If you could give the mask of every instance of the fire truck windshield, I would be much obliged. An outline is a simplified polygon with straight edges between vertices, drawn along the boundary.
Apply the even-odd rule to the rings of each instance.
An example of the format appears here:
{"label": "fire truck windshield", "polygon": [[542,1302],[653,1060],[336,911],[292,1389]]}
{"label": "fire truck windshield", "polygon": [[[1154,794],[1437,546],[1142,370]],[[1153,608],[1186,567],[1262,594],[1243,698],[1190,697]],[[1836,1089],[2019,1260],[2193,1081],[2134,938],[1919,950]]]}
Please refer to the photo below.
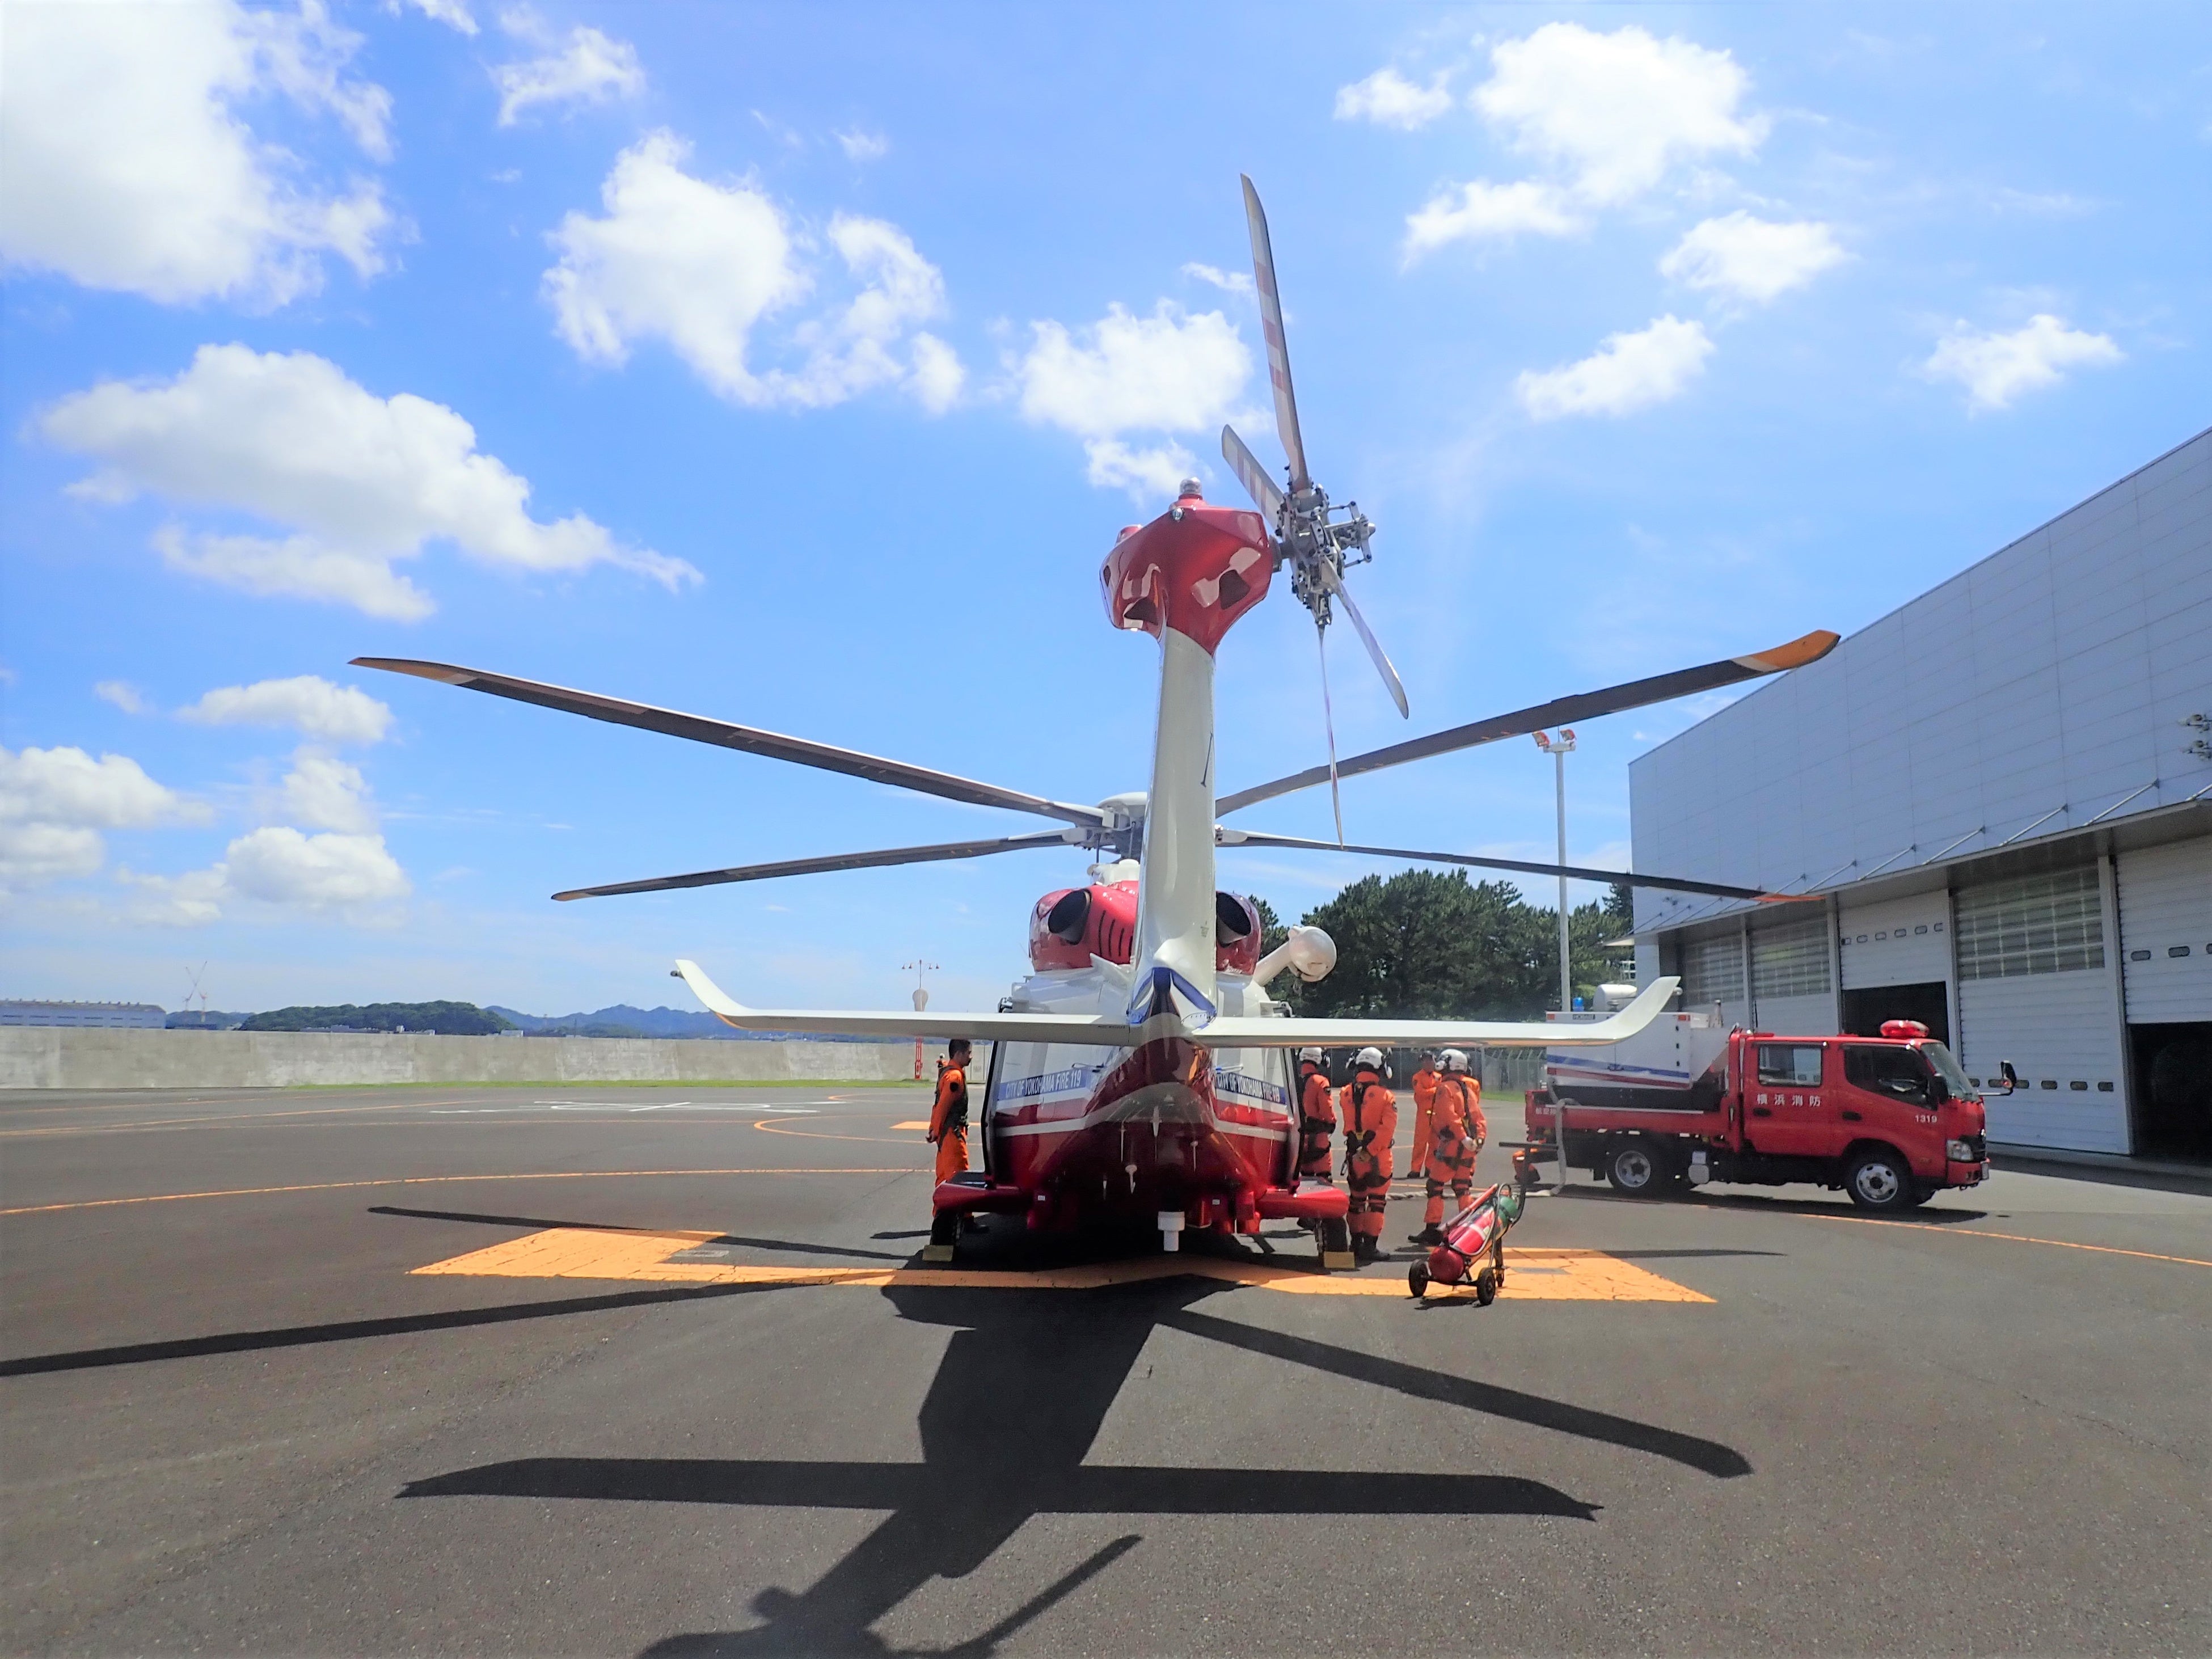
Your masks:
{"label": "fire truck windshield", "polygon": [[1959,1063],[1943,1042],[1931,1040],[1921,1044],[1921,1052],[1944,1083],[1954,1099],[1968,1099],[1978,1092],[1966,1077]]}

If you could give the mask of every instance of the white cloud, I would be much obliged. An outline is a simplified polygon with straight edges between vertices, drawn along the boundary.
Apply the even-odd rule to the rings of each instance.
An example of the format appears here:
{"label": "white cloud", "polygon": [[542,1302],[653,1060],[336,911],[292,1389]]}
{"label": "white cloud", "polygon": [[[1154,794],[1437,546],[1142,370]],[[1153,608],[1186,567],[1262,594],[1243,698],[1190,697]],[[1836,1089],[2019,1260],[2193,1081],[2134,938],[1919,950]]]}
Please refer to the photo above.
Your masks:
{"label": "white cloud", "polygon": [[943,277],[896,225],[841,213],[831,219],[826,238],[860,289],[848,303],[800,321],[788,343],[804,356],[799,368],[756,369],[750,361],[757,325],[810,295],[815,277],[802,262],[802,240],[779,204],[750,179],[720,185],[682,171],[689,147],[665,131],[651,134],[620,156],[601,187],[605,218],[570,212],[549,239],[561,257],[544,281],[561,336],[586,361],[619,365],[638,339],[662,339],[719,395],[754,406],[824,407],[884,385],[900,385],[934,413],[957,398],[963,374],[950,345],[912,327],[944,313]]}
{"label": "white cloud", "polygon": [[320,286],[324,255],[335,253],[366,278],[385,266],[381,244],[395,228],[377,182],[362,179],[318,190],[297,156],[256,135],[240,112],[275,93],[305,111],[331,115],[373,161],[388,157],[389,94],[344,72],[360,38],[332,23],[319,0],[302,0],[298,10],[248,10],[229,0],[190,4],[13,4],[7,9],[5,53],[0,53],[0,255],[15,264],[58,272],[89,288],[132,292],[169,304],[219,299],[278,306]]}
{"label": "white cloud", "polygon": [[1473,93],[1473,105],[1521,151],[1565,171],[1579,195],[1597,204],[1618,204],[1656,186],[1670,166],[1724,153],[1748,155],[1764,140],[1765,119],[1737,113],[1748,79],[1731,55],[1674,37],[1662,40],[1633,25],[1604,34],[1571,22],[1553,22],[1492,49],[1492,76]]}
{"label": "white cloud", "polygon": [[313,915],[334,911],[360,912],[406,897],[412,886],[380,836],[339,832],[305,835],[293,827],[264,827],[230,842],[223,859],[208,869],[168,877],[118,871],[118,879],[150,896],[135,915],[139,921],[197,926],[217,920],[225,908],[240,899]]}
{"label": "white cloud", "polygon": [[405,896],[411,890],[404,872],[388,851],[381,836],[340,833],[305,836],[295,828],[270,827],[256,830],[230,843],[224,861],[228,887],[244,896],[281,906],[316,909],[383,902]]}
{"label": "white cloud", "polygon": [[179,711],[179,718],[199,724],[288,727],[324,743],[374,744],[386,736],[392,717],[389,706],[355,687],[343,688],[317,676],[301,676],[210,690],[197,703]]}
{"label": "white cloud", "polygon": [[1254,278],[1249,273],[1240,271],[1227,271],[1211,264],[1200,262],[1188,262],[1181,267],[1182,274],[1231,294],[1251,295],[1255,292]]}
{"label": "white cloud", "polygon": [[95,874],[105,860],[105,845],[99,833],[90,829],[32,822],[18,822],[0,818],[0,890]]}
{"label": "white cloud", "polygon": [[1693,227],[1659,263],[1660,274],[1700,290],[1716,290],[1729,297],[1765,304],[1792,288],[1802,286],[1847,257],[1829,226],[1817,222],[1776,222],[1756,218],[1739,210],[1723,216],[1708,219]]}
{"label": "white cloud", "polygon": [[881,136],[856,129],[836,131],[835,135],[848,160],[857,164],[872,162],[888,155],[890,147],[888,139]]}
{"label": "white cloud", "polygon": [[1593,356],[1552,372],[1525,372],[1516,379],[1516,391],[1527,413],[1538,421],[1581,415],[1623,416],[1674,398],[1699,374],[1714,347],[1701,323],[1684,322],[1670,314],[1656,319],[1645,330],[1609,335]]}
{"label": "white cloud", "polygon": [[2067,368],[2106,366],[2122,362],[2124,354],[2108,336],[2071,329],[2060,317],[2039,313],[2021,328],[2008,333],[1976,331],[1961,321],[1938,344],[1922,367],[1929,378],[1954,380],[1967,391],[1969,409],[1976,411],[2006,408],[2021,394],[2060,384]]}
{"label": "white cloud", "polygon": [[643,91],[647,80],[634,46],[586,25],[573,27],[562,40],[528,7],[515,7],[501,13],[502,31],[540,48],[539,57],[495,67],[490,73],[501,95],[497,124],[511,127],[523,111],[538,104],[602,104],[617,96],[635,96]]}
{"label": "white cloud", "polygon": [[137,687],[129,682],[118,680],[105,680],[95,684],[94,690],[95,696],[129,714],[136,714],[144,712],[146,704],[143,696]]}
{"label": "white cloud", "polygon": [[376,815],[369,802],[368,787],[359,769],[320,750],[305,746],[295,753],[292,770],[284,777],[273,815],[315,829],[359,834],[373,833],[377,826]]}
{"label": "white cloud", "polygon": [[1194,474],[1197,464],[1189,452],[1172,441],[1149,447],[1133,447],[1115,439],[1096,439],[1086,441],[1087,481],[1097,487],[1122,489],[1141,501],[1176,497],[1181,481]]}
{"label": "white cloud", "polygon": [[1163,299],[1147,318],[1116,304],[1097,323],[1074,332],[1055,320],[1033,323],[1030,348],[1012,364],[1024,417],[1068,431],[1085,441],[1091,483],[1152,496],[1167,494],[1195,467],[1190,454],[1171,441],[1132,446],[1130,434],[1198,432],[1218,427],[1235,408],[1251,372],[1251,356],[1233,326],[1219,311],[1190,314]]}
{"label": "white cloud", "polygon": [[488,564],[528,572],[576,572],[603,562],[641,573],[672,588],[700,577],[685,562],[619,544],[605,528],[580,514],[544,524],[528,515],[529,483],[477,447],[474,428],[451,408],[406,393],[380,399],[310,353],[262,354],[234,345],[201,347],[189,368],[172,381],[130,385],[111,381],[62,398],[37,419],[47,441],[103,463],[71,493],[114,503],[149,492],[173,501],[250,514],[292,532],[279,538],[164,528],[155,544],[171,566],[243,589],[350,605],[369,614],[408,621],[431,611],[430,600],[392,568],[441,538]]}
{"label": "white cloud", "polygon": [[1448,112],[1454,100],[1443,87],[1448,75],[1439,73],[1427,88],[1416,85],[1387,65],[1364,79],[1340,88],[1335,96],[1334,115],[1339,120],[1364,119],[1378,125],[1415,130]]}
{"label": "white cloud", "polygon": [[148,896],[147,899],[131,908],[130,920],[143,924],[173,926],[198,926],[219,920],[223,899],[228,896],[225,868],[219,865],[212,868],[172,877],[139,874],[125,866],[116,871],[116,880]]}
{"label": "white cloud", "polygon": [[[478,33],[478,27],[472,15],[462,0],[406,0],[406,3],[430,20],[441,23],[465,35],[473,37]],[[396,0],[386,0],[386,9],[396,12],[400,9]]]}
{"label": "white cloud", "polygon": [[141,828],[205,817],[205,810],[151,779],[134,759],[105,753],[97,761],[79,747],[12,751],[0,747],[0,884],[11,885],[91,874],[99,869],[106,856],[100,830]]}
{"label": "white cloud", "polygon": [[914,337],[912,389],[927,412],[933,415],[945,413],[958,401],[965,383],[966,370],[951,347],[931,334],[921,331]]}
{"label": "white cloud", "polygon": [[1571,235],[1588,227],[1566,193],[1549,184],[1526,180],[1504,185],[1476,180],[1442,192],[1408,217],[1401,257],[1407,264],[1428,252],[1455,241],[1490,238],[1508,239],[1522,233],[1556,236]]}

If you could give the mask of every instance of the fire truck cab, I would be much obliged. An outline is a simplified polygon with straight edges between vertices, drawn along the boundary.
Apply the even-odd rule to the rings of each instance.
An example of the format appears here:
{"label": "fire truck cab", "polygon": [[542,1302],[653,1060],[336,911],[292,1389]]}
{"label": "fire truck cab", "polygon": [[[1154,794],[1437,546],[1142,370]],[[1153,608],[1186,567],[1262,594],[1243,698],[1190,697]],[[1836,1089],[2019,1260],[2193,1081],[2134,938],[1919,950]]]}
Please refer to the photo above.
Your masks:
{"label": "fire truck cab", "polygon": [[[1676,1030],[1654,1032],[1651,1042],[1670,1045],[1670,1064],[1639,1066],[1632,1054],[1592,1061],[1566,1049],[1547,1068],[1546,1086],[1528,1094],[1525,1120],[1532,1142],[1549,1142],[1556,1157],[1562,1116],[1568,1164],[1601,1175],[1625,1194],[1655,1197],[1717,1182],[1761,1184],[1811,1183],[1844,1191],[1857,1206],[1879,1212],[1908,1210],[1944,1189],[1977,1185],[1988,1176],[1984,1100],[1946,1047],[1915,1022],[1889,1021],[1879,1038],[1844,1036],[1799,1036],[1705,1026],[1705,1016],[1674,1016]],[[1684,1064],[1709,1047],[1712,1058],[1700,1071]]]}

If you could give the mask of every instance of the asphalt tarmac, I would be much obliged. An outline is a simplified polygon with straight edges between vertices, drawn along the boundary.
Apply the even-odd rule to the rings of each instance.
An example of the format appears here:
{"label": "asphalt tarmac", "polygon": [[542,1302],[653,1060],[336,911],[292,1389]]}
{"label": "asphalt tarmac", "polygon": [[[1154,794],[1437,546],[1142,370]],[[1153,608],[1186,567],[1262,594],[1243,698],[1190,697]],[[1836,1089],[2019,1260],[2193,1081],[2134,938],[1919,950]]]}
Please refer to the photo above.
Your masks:
{"label": "asphalt tarmac", "polygon": [[[2212,1653],[2212,1195],[2013,1172],[1888,1223],[1809,1188],[1635,1203],[1587,1185],[1532,1203],[1496,1304],[1405,1296],[1404,1261],[1317,1281],[1307,1235],[1272,1226],[1264,1243],[1111,1262],[1042,1250],[996,1221],[947,1276],[916,1267],[929,1190],[920,1089],[422,1089],[0,1098],[0,1646],[34,1652],[793,1654],[805,1653]],[[1394,1241],[1419,1224],[1412,1196],[1390,1206]],[[1492,1103],[1493,1133],[1517,1133],[1517,1109]]]}

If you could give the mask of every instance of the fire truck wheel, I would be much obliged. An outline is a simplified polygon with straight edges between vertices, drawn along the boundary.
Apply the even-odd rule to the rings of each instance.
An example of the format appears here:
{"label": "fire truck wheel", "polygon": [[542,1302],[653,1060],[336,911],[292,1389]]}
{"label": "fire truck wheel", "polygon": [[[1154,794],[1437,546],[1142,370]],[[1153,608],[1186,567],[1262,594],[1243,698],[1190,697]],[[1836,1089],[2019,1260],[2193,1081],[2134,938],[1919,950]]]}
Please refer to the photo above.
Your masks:
{"label": "fire truck wheel", "polygon": [[1911,1206],[1915,1188],[1910,1167],[1901,1155],[1887,1147],[1873,1147],[1854,1158],[1845,1175],[1845,1188],[1856,1206],[1878,1213],[1898,1213]]}
{"label": "fire truck wheel", "polygon": [[1492,1269],[1486,1267],[1478,1273],[1475,1282],[1476,1300],[1480,1306],[1489,1306],[1495,1300],[1498,1291],[1497,1276]]}
{"label": "fire truck wheel", "polygon": [[1606,1177],[1615,1190],[1626,1196],[1642,1197],[1655,1195],[1662,1186],[1663,1174],[1657,1155],[1644,1141],[1631,1139],[1608,1153],[1605,1165]]}
{"label": "fire truck wheel", "polygon": [[1417,1261],[1408,1267],[1407,1278],[1410,1292],[1417,1301],[1424,1297],[1430,1281],[1430,1275],[1425,1264]]}

